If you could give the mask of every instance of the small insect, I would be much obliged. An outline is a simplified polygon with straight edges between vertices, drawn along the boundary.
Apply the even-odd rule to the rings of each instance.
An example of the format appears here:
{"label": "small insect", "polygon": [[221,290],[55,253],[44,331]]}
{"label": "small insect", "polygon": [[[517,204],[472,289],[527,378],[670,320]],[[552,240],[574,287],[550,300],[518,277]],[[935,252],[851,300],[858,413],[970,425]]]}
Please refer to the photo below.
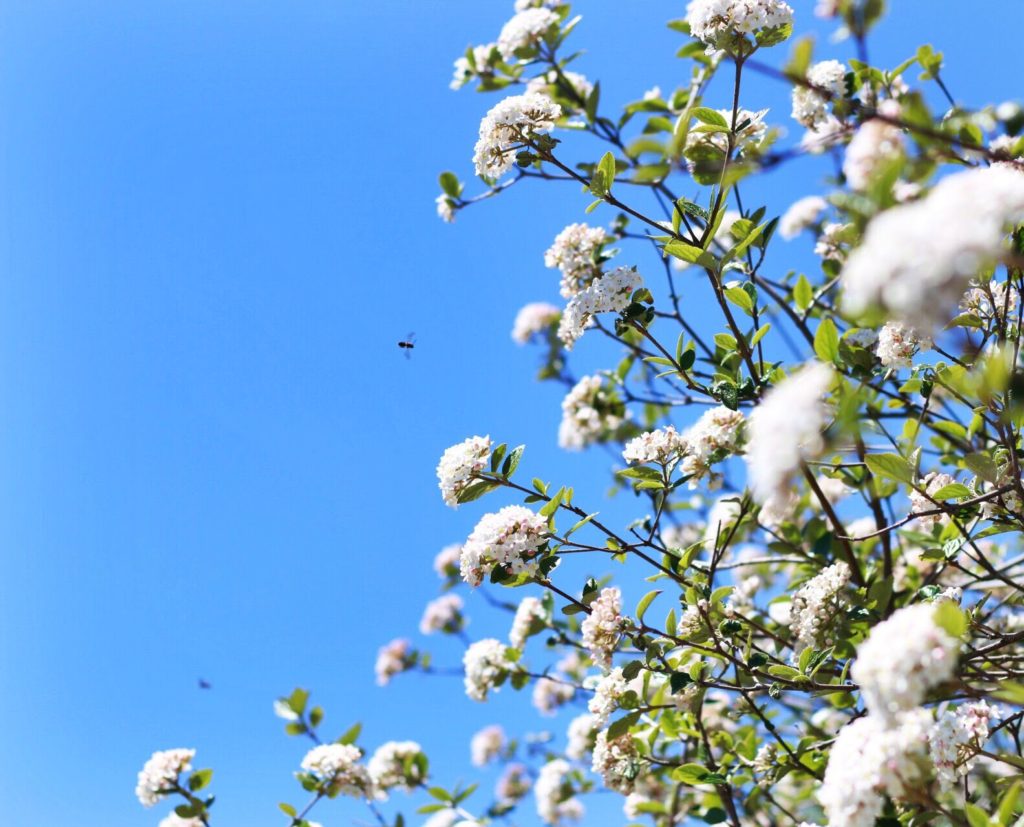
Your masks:
{"label": "small insect", "polygon": [[198,687],[201,689],[208,690],[212,688],[212,684],[202,678],[198,678]]}
{"label": "small insect", "polygon": [[407,359],[411,357],[411,352],[415,345],[415,333],[410,332],[405,339],[398,342],[398,347],[402,349]]}

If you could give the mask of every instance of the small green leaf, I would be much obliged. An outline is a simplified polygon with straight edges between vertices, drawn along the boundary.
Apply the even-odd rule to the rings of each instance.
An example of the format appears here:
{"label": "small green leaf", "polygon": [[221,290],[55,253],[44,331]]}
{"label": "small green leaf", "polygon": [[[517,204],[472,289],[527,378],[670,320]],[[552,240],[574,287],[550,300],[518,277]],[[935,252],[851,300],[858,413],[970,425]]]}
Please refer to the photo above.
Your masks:
{"label": "small green leaf", "polygon": [[338,739],[337,743],[342,744],[351,744],[355,743],[361,733],[362,727],[361,723],[357,722]]}
{"label": "small green leaf", "polygon": [[285,813],[285,814],[294,818],[297,814],[297,810],[292,805],[283,802],[278,805],[280,810]]}
{"label": "small green leaf", "polygon": [[929,495],[933,499],[939,501],[951,499],[958,499],[970,497],[972,493],[965,485],[958,483],[952,483],[942,487]]}
{"label": "small green leaf", "polygon": [[793,292],[794,300],[798,308],[802,311],[806,311],[811,305],[814,299],[813,291],[811,286],[805,275],[801,274],[798,279],[794,287]]}
{"label": "small green leaf", "polygon": [[733,287],[725,289],[724,294],[728,300],[735,304],[746,312],[751,313],[754,307],[753,301],[749,294],[740,287]]}
{"label": "small green leaf", "polygon": [[639,721],[641,715],[641,711],[634,711],[612,722],[607,731],[607,737],[609,741],[626,734],[633,725]]}
{"label": "small green leaf", "polygon": [[935,607],[934,622],[954,638],[961,638],[967,630],[968,626],[967,616],[953,601],[943,600]]}
{"label": "small green leaf", "polygon": [[823,362],[837,362],[839,355],[839,336],[836,326],[830,318],[825,318],[819,325],[814,338],[814,351]]}
{"label": "small green leaf", "polygon": [[914,478],[913,470],[907,460],[896,454],[870,454],[865,457],[865,462],[873,475],[909,484],[913,482]]}
{"label": "small green leaf", "polygon": [[696,107],[691,112],[692,117],[705,124],[722,128],[729,130],[729,124],[725,117],[715,110],[705,107]]}
{"label": "small green leaf", "polygon": [[985,811],[976,805],[969,802],[965,802],[965,811],[970,827],[992,827],[992,823],[989,819]]}
{"label": "small green leaf", "polygon": [[662,590],[652,590],[646,594],[641,599],[637,606],[635,614],[638,621],[642,621],[645,613],[650,605],[657,596],[662,593]]}

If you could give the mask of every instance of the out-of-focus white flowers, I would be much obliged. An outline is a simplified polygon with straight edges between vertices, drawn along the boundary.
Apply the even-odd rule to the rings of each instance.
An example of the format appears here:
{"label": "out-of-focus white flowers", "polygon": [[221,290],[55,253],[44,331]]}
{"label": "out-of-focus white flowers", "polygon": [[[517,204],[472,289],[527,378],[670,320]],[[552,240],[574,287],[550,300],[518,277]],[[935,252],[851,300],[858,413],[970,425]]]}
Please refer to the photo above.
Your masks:
{"label": "out-of-focus white flowers", "polygon": [[546,716],[553,716],[561,706],[573,699],[575,695],[575,687],[561,679],[556,679],[545,676],[538,679],[534,684],[532,695],[532,704],[539,713]]}
{"label": "out-of-focus white flowers", "polygon": [[508,673],[511,663],[507,658],[508,648],[497,639],[489,638],[470,644],[463,656],[464,672],[464,685],[467,696],[476,701],[486,701],[488,694]]}
{"label": "out-of-focus white flowers", "polygon": [[919,334],[917,330],[907,324],[897,321],[886,323],[879,332],[876,353],[884,367],[895,368],[910,367],[912,358],[918,351],[931,349],[932,343],[928,336]]}
{"label": "out-of-focus white flowers", "polygon": [[181,774],[190,771],[192,767],[191,762],[195,755],[195,749],[178,748],[154,752],[139,773],[135,793],[140,802],[147,807],[151,807],[169,794],[178,783]]}
{"label": "out-of-focus white flowers", "polygon": [[408,640],[402,639],[395,639],[379,649],[375,667],[376,681],[379,686],[387,685],[393,676],[409,669],[413,661],[411,646]]}
{"label": "out-of-focus white flowers", "polygon": [[458,498],[472,482],[475,475],[487,467],[491,451],[491,441],[489,437],[473,436],[445,450],[437,467],[439,486],[444,502],[451,507],[458,508]]}
{"label": "out-of-focus white flowers", "polygon": [[332,743],[317,745],[306,754],[301,763],[301,768],[314,777],[334,795],[338,794],[359,797],[373,798],[375,794],[373,781],[367,768],[358,762],[362,755],[360,749],[351,744]]}
{"label": "out-of-focus white flowers", "polygon": [[781,237],[787,240],[793,239],[803,231],[816,225],[827,208],[827,202],[819,196],[806,196],[793,203],[781,218],[778,226]]}
{"label": "out-of-focus white flowers", "polygon": [[549,9],[541,7],[528,7],[519,12],[504,25],[498,37],[497,48],[505,61],[510,62],[516,59],[515,51],[536,46],[553,26],[560,24],[560,17]]}
{"label": "out-of-focus white flowers", "polygon": [[504,730],[500,725],[490,725],[480,730],[473,735],[470,743],[472,764],[477,767],[485,766],[500,755],[505,748],[507,740]]}
{"label": "out-of-focus white flowers", "polygon": [[628,413],[615,394],[613,388],[606,386],[601,376],[584,376],[568,393],[561,404],[562,416],[558,436],[559,447],[569,450],[580,450],[615,433],[628,417]]}
{"label": "out-of-focus white flowers", "polygon": [[874,626],[866,640],[857,647],[856,659],[850,673],[852,678],[860,687],[861,694],[871,714],[884,720],[920,705],[924,700],[928,690],[952,678],[959,656],[959,642],[935,623],[936,605],[923,603],[907,606],[897,611],[888,619]]}
{"label": "out-of-focus white flowers", "polygon": [[530,93],[542,94],[557,98],[567,105],[576,110],[580,109],[592,93],[594,86],[586,77],[581,74],[567,70],[563,70],[560,77],[553,69],[544,74],[531,79],[527,82],[526,91]]}
{"label": "out-of-focus white flowers", "polygon": [[748,483],[754,498],[760,504],[785,501],[791,492],[790,483],[804,462],[818,458],[825,446],[823,434],[829,410],[823,399],[834,381],[834,370],[820,361],[806,365],[768,391],[750,416],[747,425],[748,441],[746,456]]}
{"label": "out-of-focus white flowers", "polygon": [[477,176],[496,180],[511,169],[515,162],[516,149],[526,145],[529,137],[551,131],[562,113],[561,107],[547,96],[534,93],[512,96],[496,104],[482,119],[473,159]]}
{"label": "out-of-focus white flowers", "polygon": [[610,669],[613,655],[624,627],[624,620],[621,613],[622,603],[621,590],[617,587],[608,587],[603,589],[599,595],[591,604],[591,611],[581,625],[582,641],[595,663],[606,669]]}
{"label": "out-of-focus white flowers", "polygon": [[460,630],[463,625],[463,618],[462,614],[463,604],[462,598],[454,594],[445,594],[431,601],[426,606],[419,625],[420,633],[427,635],[437,632],[443,632],[452,633]]}
{"label": "out-of-focus white flowers", "polygon": [[616,667],[599,679],[594,687],[594,694],[588,702],[588,709],[592,717],[592,723],[595,728],[602,728],[606,726],[610,716],[618,707],[620,699],[627,689],[627,682],[620,667]]}
{"label": "out-of-focus white flowers", "polygon": [[525,797],[531,788],[532,784],[528,768],[524,764],[514,763],[508,765],[496,784],[495,789],[495,796],[498,802],[506,805],[514,803]]}
{"label": "out-of-focus white flowers", "polygon": [[454,68],[453,77],[449,85],[451,89],[458,90],[467,84],[475,77],[492,74],[494,70],[494,54],[497,44],[489,43],[472,47],[472,64],[468,56],[464,55],[457,58],[454,62]]}
{"label": "out-of-focus white flowers", "polygon": [[586,713],[575,717],[570,723],[567,730],[567,743],[565,754],[575,760],[581,760],[593,747],[598,726],[597,722],[592,714]]}
{"label": "out-of-focus white flowers", "polygon": [[584,808],[581,801],[566,790],[572,768],[570,764],[563,759],[556,759],[542,765],[534,789],[538,815],[545,824],[558,825],[565,821],[575,821],[583,818]]}
{"label": "out-of-focus white flowers", "polygon": [[173,812],[160,821],[159,827],[203,827],[202,819],[195,817],[183,818]]}
{"label": "out-of-focus white flowers", "polygon": [[549,303],[535,302],[523,306],[516,315],[511,335],[513,340],[520,345],[527,343],[536,336],[546,331],[560,319],[561,311],[557,307]]}
{"label": "out-of-focus white flowers", "polygon": [[450,580],[459,575],[459,564],[461,553],[462,544],[449,544],[443,548],[435,557],[433,563],[433,567],[438,576],[443,579]]}
{"label": "out-of-focus white flowers", "polygon": [[629,732],[610,740],[606,729],[597,734],[592,761],[592,771],[601,776],[605,786],[626,796],[633,791],[636,778],[641,768],[639,752]]}
{"label": "out-of-focus white flowers", "polygon": [[548,535],[547,519],[524,506],[509,505],[494,513],[486,514],[477,524],[461,550],[460,569],[463,579],[472,586],[477,586],[497,567],[503,569],[508,575],[535,574],[538,567],[537,552],[544,543]]}
{"label": "out-of-focus white flowers", "polygon": [[793,9],[781,0],[692,0],[688,5],[686,18],[693,36],[704,42],[712,50],[722,50],[734,52],[741,48],[749,55],[755,41],[769,45],[785,38],[787,29],[793,23]]}
{"label": "out-of-focus white flowers", "polygon": [[562,315],[558,329],[558,336],[568,350],[572,349],[576,341],[581,337],[595,315],[606,312],[620,312],[629,305],[633,292],[643,285],[643,279],[635,269],[627,267],[620,267],[597,277],[587,286],[570,299]]}
{"label": "out-of-focus white flowers", "polygon": [[842,272],[844,310],[857,315],[875,306],[924,333],[948,320],[948,312],[961,297],[973,277],[1004,254],[1004,242],[1008,227],[1024,218],[1024,174],[1002,165],[956,173],[944,179],[928,194],[917,201],[886,210],[869,222],[863,242],[850,256]]}
{"label": "out-of-focus white flowers", "polygon": [[794,87],[792,95],[792,117],[808,129],[817,129],[826,123],[829,115],[828,106],[830,102],[845,97],[845,78],[848,68],[842,63],[834,59],[816,63],[809,68],[806,79],[814,88],[798,85]]}
{"label": "out-of-focus white flowers", "polygon": [[[850,187],[856,191],[866,191],[879,173],[887,163],[900,159],[905,151],[902,130],[882,118],[871,118],[862,124],[854,135],[847,148],[843,166],[843,172]],[[892,101],[885,101],[883,106],[887,115],[898,115],[898,106]]]}
{"label": "out-of-focus white flowers", "polygon": [[546,627],[548,620],[548,616],[541,600],[532,596],[527,596],[520,602],[514,616],[509,638],[513,647],[520,649],[524,647],[529,636]]}
{"label": "out-of-focus white flowers", "polygon": [[456,205],[452,198],[444,193],[440,193],[435,200],[437,213],[439,218],[446,223],[454,223],[456,212]]}
{"label": "out-of-focus white flowers", "polygon": [[423,770],[425,766],[425,757],[421,747],[418,743],[411,741],[398,742],[390,741],[379,747],[371,757],[367,764],[367,769],[376,791],[382,793],[395,788],[411,791],[424,780]]}

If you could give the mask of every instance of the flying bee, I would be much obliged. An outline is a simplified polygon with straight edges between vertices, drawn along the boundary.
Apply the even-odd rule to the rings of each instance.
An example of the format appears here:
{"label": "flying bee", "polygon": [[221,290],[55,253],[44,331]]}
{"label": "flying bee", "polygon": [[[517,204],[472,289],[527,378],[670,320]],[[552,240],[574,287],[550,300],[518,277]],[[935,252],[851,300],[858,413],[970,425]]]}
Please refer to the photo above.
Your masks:
{"label": "flying bee", "polygon": [[410,332],[404,340],[401,340],[397,343],[399,348],[402,349],[407,359],[411,358],[411,352],[415,345],[415,332]]}
{"label": "flying bee", "polygon": [[212,684],[203,678],[198,678],[198,685],[200,689],[208,690],[212,688]]}

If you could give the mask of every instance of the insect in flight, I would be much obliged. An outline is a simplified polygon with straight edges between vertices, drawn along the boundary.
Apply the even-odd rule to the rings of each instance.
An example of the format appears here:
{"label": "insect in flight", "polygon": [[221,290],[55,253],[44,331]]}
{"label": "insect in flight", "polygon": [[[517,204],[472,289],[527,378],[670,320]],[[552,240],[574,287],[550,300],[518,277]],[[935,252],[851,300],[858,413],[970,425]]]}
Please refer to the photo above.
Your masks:
{"label": "insect in flight", "polygon": [[206,680],[202,678],[199,678],[198,683],[199,688],[202,689],[207,690],[212,688],[212,684],[211,684]]}
{"label": "insect in flight", "polygon": [[402,349],[407,359],[411,357],[411,352],[415,345],[415,332],[410,332],[405,339],[398,342],[398,347]]}

